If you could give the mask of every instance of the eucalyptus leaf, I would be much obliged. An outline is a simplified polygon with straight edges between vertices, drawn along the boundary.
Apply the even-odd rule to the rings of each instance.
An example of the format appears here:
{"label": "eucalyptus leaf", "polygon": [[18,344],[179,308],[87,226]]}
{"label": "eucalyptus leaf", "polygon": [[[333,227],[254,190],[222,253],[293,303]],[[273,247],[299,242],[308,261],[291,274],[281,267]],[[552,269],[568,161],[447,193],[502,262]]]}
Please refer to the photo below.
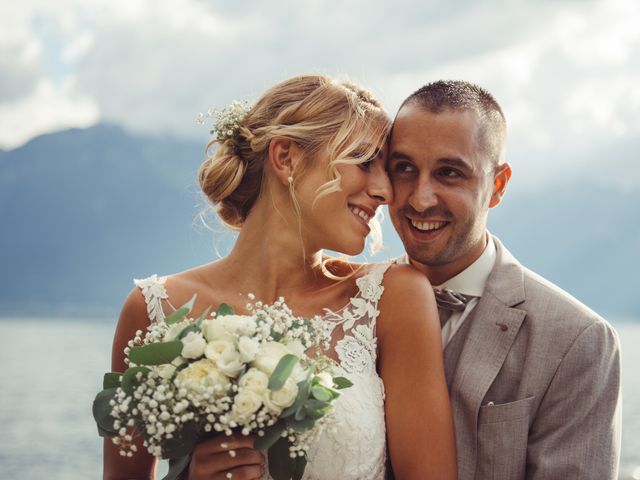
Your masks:
{"label": "eucalyptus leaf", "polygon": [[121,382],[122,372],[109,372],[104,374],[103,379],[103,389],[114,388],[120,386]]}
{"label": "eucalyptus leaf", "polygon": [[305,415],[305,418],[299,421],[294,418],[289,417],[287,420],[287,424],[297,432],[300,433],[313,428],[315,423],[315,419]]}
{"label": "eucalyptus leaf", "polygon": [[137,374],[142,372],[143,376],[150,372],[150,369],[143,367],[131,367],[126,370],[122,376],[122,388],[128,395],[132,395],[135,388],[140,382],[137,378]]}
{"label": "eucalyptus leaf", "polygon": [[308,409],[317,410],[323,410],[330,406],[330,403],[311,398],[304,403],[304,408]]}
{"label": "eucalyptus leaf", "polygon": [[216,312],[216,316],[221,316],[232,315],[235,313],[232,307],[226,303],[223,303],[217,308]]}
{"label": "eucalyptus leaf", "polygon": [[269,475],[275,480],[290,480],[296,469],[296,459],[292,459],[289,454],[289,444],[287,438],[282,437],[268,450]]}
{"label": "eucalyptus leaf", "polygon": [[114,436],[117,432],[113,425],[114,423],[114,419],[111,415],[112,406],[109,403],[116,395],[117,388],[109,388],[103,390],[97,394],[92,406],[92,413],[98,427],[98,431],[101,436],[107,435],[109,433]]}
{"label": "eucalyptus leaf", "polygon": [[177,340],[176,341],[157,343],[153,343],[139,347],[135,347],[130,350],[129,359],[133,362],[139,365],[159,365],[169,363],[181,354],[183,345],[181,341]]}
{"label": "eucalyptus leaf", "polygon": [[191,311],[195,302],[197,294],[194,294],[190,300],[179,308],[174,312],[170,315],[165,318],[165,323],[169,325],[182,321]]}
{"label": "eucalyptus leaf", "polygon": [[201,332],[200,326],[196,324],[191,324],[182,330],[178,336],[179,341],[180,340],[186,337],[189,333],[194,332]]}
{"label": "eucalyptus leaf", "polygon": [[275,424],[265,429],[264,436],[255,436],[254,447],[257,450],[263,451],[269,449],[279,439],[286,426],[284,420],[278,420]]}
{"label": "eucalyptus leaf", "polygon": [[298,383],[298,393],[296,399],[292,405],[283,411],[280,417],[285,418],[290,416],[294,414],[305,402],[309,397],[309,393],[310,383],[308,379]]}
{"label": "eucalyptus leaf", "polygon": [[334,376],[333,381],[335,388],[340,389],[344,389],[353,386],[353,383],[348,379],[344,377],[335,377]]}
{"label": "eucalyptus leaf", "polygon": [[301,421],[305,419],[307,415],[305,410],[303,409],[299,409],[295,412],[294,419],[297,421]]}
{"label": "eucalyptus leaf", "polygon": [[196,321],[196,325],[200,328],[203,322],[207,317],[211,309],[211,306],[209,306],[203,311]]}
{"label": "eucalyptus leaf", "polygon": [[280,359],[269,380],[268,387],[271,391],[276,391],[282,388],[297,362],[299,361],[298,357],[292,354],[286,354]]}
{"label": "eucalyptus leaf", "polygon": [[303,476],[307,463],[307,459],[305,454],[305,456],[300,456],[296,457],[295,462],[295,466],[293,472],[291,476],[291,480],[301,480]]}
{"label": "eucalyptus leaf", "polygon": [[311,390],[312,395],[318,400],[325,402],[329,402],[332,398],[331,394],[325,387],[321,386],[314,386]]}

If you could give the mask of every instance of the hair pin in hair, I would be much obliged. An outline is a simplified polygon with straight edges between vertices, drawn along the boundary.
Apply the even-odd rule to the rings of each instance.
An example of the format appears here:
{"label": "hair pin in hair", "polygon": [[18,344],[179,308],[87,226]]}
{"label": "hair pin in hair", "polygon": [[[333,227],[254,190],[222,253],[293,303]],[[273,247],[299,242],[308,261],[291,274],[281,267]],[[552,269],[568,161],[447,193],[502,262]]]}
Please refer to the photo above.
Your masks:
{"label": "hair pin in hair", "polygon": [[219,110],[209,109],[206,114],[202,113],[198,114],[196,121],[197,124],[203,124],[207,118],[213,119],[213,124],[210,133],[219,141],[221,141],[232,138],[237,134],[242,122],[246,117],[251,107],[250,102],[234,100],[232,103]]}

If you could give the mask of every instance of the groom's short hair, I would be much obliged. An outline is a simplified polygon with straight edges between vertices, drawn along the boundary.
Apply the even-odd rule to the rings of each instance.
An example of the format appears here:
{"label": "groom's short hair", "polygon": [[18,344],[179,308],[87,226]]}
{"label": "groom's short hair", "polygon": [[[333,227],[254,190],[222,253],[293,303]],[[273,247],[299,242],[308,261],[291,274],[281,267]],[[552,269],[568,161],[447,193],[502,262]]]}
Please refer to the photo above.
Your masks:
{"label": "groom's short hair", "polygon": [[481,150],[492,162],[494,167],[504,162],[506,138],[506,119],[500,106],[493,96],[484,88],[469,82],[458,80],[440,80],[428,84],[420,88],[405,99],[401,106],[412,105],[418,106],[432,113],[440,113],[447,109],[455,111],[470,111],[476,114],[480,128],[478,143]]}

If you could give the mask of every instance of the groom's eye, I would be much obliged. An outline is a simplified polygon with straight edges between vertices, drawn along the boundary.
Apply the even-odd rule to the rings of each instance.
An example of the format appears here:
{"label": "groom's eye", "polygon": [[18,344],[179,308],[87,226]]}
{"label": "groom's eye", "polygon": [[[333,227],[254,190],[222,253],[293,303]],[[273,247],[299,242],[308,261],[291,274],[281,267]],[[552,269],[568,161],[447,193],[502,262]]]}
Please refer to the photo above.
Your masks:
{"label": "groom's eye", "polygon": [[394,173],[411,173],[416,171],[415,167],[412,165],[408,163],[402,162],[398,162],[394,164],[393,164],[391,168],[391,172]]}
{"label": "groom's eye", "polygon": [[464,174],[459,170],[454,168],[445,167],[447,168],[442,168],[437,170],[437,175],[448,180],[452,180],[457,179],[464,178]]}

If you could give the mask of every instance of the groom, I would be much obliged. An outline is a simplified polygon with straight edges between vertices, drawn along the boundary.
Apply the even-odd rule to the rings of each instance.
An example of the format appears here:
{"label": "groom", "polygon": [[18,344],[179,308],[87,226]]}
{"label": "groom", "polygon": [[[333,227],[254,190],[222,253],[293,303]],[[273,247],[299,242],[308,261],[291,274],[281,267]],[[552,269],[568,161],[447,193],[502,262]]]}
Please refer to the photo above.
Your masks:
{"label": "groom", "polygon": [[488,211],[500,202],[512,172],[505,160],[506,123],[500,107],[488,91],[463,81],[440,81],[426,85],[406,99],[396,117],[390,142],[388,169],[394,189],[394,199],[389,208],[392,221],[405,246],[409,263],[426,274],[434,286],[455,291],[441,312],[446,376],[453,408],[457,439],[458,479],[616,479],[619,453],[620,411],[619,345],[615,331],[598,315],[554,285],[519,264],[496,237],[489,235],[486,229]]}

